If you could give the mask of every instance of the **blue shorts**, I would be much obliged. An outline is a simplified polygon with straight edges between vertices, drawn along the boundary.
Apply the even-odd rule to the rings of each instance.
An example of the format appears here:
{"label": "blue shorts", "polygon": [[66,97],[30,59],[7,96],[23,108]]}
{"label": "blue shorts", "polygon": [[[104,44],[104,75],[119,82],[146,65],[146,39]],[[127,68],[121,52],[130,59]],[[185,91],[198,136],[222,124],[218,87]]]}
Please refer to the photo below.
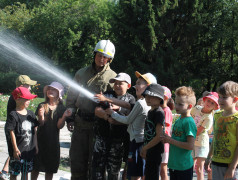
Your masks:
{"label": "blue shorts", "polygon": [[9,169],[9,174],[16,176],[20,174],[20,173],[25,174],[26,174],[32,171],[33,169],[33,160],[29,161],[27,161],[23,159],[18,160],[10,158]]}
{"label": "blue shorts", "polygon": [[135,143],[137,142],[134,140],[130,142],[130,144],[128,156],[128,165],[127,176],[144,176],[145,162],[145,160],[140,156],[140,152],[142,148],[144,143],[143,142],[139,143]]}

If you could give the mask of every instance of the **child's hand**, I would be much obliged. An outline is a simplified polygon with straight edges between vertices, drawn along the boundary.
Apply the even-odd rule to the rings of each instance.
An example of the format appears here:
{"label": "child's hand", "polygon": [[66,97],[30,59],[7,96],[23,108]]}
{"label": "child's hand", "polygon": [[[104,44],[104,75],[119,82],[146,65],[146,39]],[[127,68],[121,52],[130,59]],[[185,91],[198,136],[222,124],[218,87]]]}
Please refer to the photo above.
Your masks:
{"label": "child's hand", "polygon": [[140,153],[140,156],[144,159],[146,159],[147,149],[146,151],[145,147],[143,147]]}
{"label": "child's hand", "polygon": [[72,110],[70,109],[68,109],[64,112],[63,116],[66,117],[70,117],[72,114]]}
{"label": "child's hand", "polygon": [[164,143],[170,143],[171,137],[166,134],[165,134],[161,136],[160,135],[161,142]]}
{"label": "child's hand", "polygon": [[67,127],[70,132],[73,132],[74,128],[74,122],[69,122],[68,124],[67,122]]}
{"label": "child's hand", "polygon": [[17,147],[16,151],[15,149],[13,153],[14,158],[20,160],[21,153]]}
{"label": "child's hand", "polygon": [[95,99],[100,102],[101,101],[107,101],[107,99],[101,92],[100,94],[96,94],[94,95],[94,99]]}
{"label": "child's hand", "polygon": [[211,159],[206,159],[204,165],[205,170],[209,173],[210,171],[211,173],[211,168],[210,167],[211,163]]}
{"label": "child's hand", "polygon": [[117,111],[121,108],[120,107],[116,105],[112,104],[111,107],[112,110]]}
{"label": "child's hand", "polygon": [[42,105],[40,109],[39,107],[38,113],[39,114],[37,115],[43,119],[44,119],[44,114],[45,110],[43,106]]}
{"label": "child's hand", "polygon": [[231,166],[229,167],[228,168],[225,174],[224,179],[232,179],[234,175],[235,171],[235,168],[232,168]]}
{"label": "child's hand", "polygon": [[109,108],[105,110],[108,115],[111,115],[114,111],[111,109]]}

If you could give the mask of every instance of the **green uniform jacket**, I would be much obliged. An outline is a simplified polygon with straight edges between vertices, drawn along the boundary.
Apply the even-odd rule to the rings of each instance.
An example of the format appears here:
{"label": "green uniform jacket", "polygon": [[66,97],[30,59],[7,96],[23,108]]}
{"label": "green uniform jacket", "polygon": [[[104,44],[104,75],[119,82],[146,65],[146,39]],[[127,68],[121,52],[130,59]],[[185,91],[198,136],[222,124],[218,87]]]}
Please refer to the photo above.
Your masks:
{"label": "green uniform jacket", "polygon": [[[81,69],[76,72],[74,79],[77,83],[81,85],[92,93],[94,94],[102,92],[103,93],[108,90],[112,90],[112,84],[108,83],[110,79],[115,77],[116,73],[112,70],[111,70],[108,62],[104,67],[102,71],[98,72],[94,69],[94,64],[91,65]],[[95,108],[97,104],[77,91],[72,88],[70,88],[67,96],[66,103],[66,107],[69,108],[73,108],[73,114],[79,109],[84,113],[94,113]]]}

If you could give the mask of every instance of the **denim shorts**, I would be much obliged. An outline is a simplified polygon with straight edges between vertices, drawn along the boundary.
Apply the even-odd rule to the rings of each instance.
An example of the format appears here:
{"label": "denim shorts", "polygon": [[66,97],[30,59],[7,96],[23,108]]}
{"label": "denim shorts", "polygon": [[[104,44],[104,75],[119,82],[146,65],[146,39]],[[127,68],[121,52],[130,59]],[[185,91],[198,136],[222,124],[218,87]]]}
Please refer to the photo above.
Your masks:
{"label": "denim shorts", "polygon": [[19,160],[10,158],[9,169],[9,174],[16,176],[20,174],[20,173],[25,174],[26,174],[32,171],[33,169],[33,160],[29,161],[23,160],[25,159],[21,159]]}
{"label": "denim shorts", "polygon": [[130,142],[129,152],[128,157],[128,166],[127,175],[130,176],[144,176],[145,162],[145,160],[140,156],[140,152],[143,146],[143,142],[139,143],[135,143],[137,142],[134,140]]}

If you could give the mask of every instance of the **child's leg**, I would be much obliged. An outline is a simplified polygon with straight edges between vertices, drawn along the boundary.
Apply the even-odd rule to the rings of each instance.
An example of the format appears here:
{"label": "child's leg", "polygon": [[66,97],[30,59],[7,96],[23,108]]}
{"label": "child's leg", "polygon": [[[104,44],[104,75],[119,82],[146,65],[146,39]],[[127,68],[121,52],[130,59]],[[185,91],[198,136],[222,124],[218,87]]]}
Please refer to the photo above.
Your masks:
{"label": "child's leg", "polygon": [[161,161],[160,162],[156,161],[152,161],[152,160],[150,161],[146,160],[145,171],[145,180],[155,180],[159,179],[159,168]]}
{"label": "child's leg", "polygon": [[5,162],[4,166],[2,170],[6,172],[9,172],[9,164],[10,158],[9,156]]}
{"label": "child's leg", "polygon": [[17,176],[11,174],[10,176],[10,180],[16,180],[17,178]]}
{"label": "child's leg", "polygon": [[196,172],[197,176],[197,180],[204,180],[204,168],[205,158],[198,157],[197,160],[197,167]]}
{"label": "child's leg", "polygon": [[109,149],[107,161],[108,161],[107,167],[108,175],[108,179],[118,179],[118,175],[121,167],[123,155],[124,154],[123,152],[124,148],[123,146],[123,142],[113,142],[113,139],[111,145]]}
{"label": "child's leg", "polygon": [[31,180],[37,180],[39,173],[39,171],[33,170],[31,173]]}
{"label": "child's leg", "polygon": [[45,173],[45,180],[52,180],[53,178],[53,173]]}
{"label": "child's leg", "polygon": [[161,167],[160,172],[161,180],[168,180],[167,166],[167,163],[161,163]]}
{"label": "child's leg", "polygon": [[21,179],[22,180],[28,180],[28,173],[24,173],[26,174],[22,174]]}

